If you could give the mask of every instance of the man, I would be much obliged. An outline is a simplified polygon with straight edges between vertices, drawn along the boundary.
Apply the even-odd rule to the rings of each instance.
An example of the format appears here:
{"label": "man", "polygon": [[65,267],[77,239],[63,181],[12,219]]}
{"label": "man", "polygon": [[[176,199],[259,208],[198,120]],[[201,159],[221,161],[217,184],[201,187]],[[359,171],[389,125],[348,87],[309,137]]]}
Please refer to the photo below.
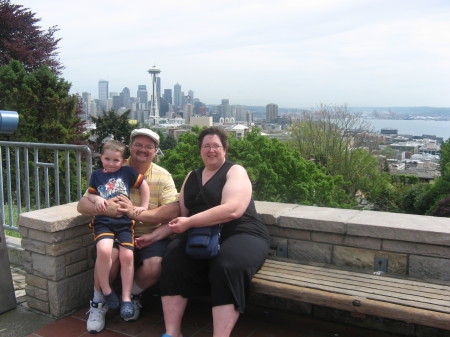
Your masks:
{"label": "man", "polygon": [[[125,165],[133,167],[138,173],[143,174],[150,188],[150,200],[148,209],[137,216],[133,216],[133,205],[140,205],[139,189],[131,189],[130,199],[120,196],[110,199],[106,210],[101,214],[113,217],[119,217],[125,214],[136,220],[135,233],[136,237],[140,237],[145,244],[136,246],[135,256],[142,265],[138,267],[135,273],[132,292],[135,315],[125,320],[134,322],[139,316],[141,304],[139,300],[140,294],[158,281],[161,271],[161,260],[169,241],[168,237],[172,232],[166,222],[178,216],[179,212],[178,195],[173,179],[169,172],[163,168],[153,163],[159,144],[159,135],[150,129],[143,128],[133,130],[130,137],[130,157]],[[102,331],[105,325],[105,316],[108,309],[103,294],[101,293],[96,270],[94,270],[94,295],[90,305],[90,312],[87,324],[88,333],[97,333]],[[81,214],[91,216],[98,215],[95,209],[95,204],[89,201],[86,193],[78,203],[77,209]],[[109,278],[114,279],[119,269],[118,249],[113,249],[111,274]]]}

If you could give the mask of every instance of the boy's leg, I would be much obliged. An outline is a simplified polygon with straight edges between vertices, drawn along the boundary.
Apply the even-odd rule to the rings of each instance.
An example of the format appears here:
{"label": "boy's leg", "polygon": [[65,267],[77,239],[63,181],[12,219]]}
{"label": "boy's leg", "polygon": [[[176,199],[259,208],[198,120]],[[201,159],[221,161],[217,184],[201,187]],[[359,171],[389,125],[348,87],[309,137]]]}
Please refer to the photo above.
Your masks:
{"label": "boy's leg", "polygon": [[119,249],[119,257],[121,269],[122,293],[122,301],[131,302],[131,291],[133,283],[134,273],[134,255],[131,249],[120,246]]}
{"label": "boy's leg", "polygon": [[112,260],[111,258],[113,246],[113,239],[105,238],[98,241],[96,245],[97,255],[94,272],[97,279],[99,283],[100,289],[105,296],[111,294],[112,290],[110,286],[109,277],[112,264]]}

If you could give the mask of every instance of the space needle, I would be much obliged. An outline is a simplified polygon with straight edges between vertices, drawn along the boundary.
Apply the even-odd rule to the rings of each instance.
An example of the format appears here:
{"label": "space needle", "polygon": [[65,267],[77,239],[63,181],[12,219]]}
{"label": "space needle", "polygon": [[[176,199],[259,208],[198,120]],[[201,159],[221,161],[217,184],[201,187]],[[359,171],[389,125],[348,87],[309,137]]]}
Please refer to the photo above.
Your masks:
{"label": "space needle", "polygon": [[152,97],[151,102],[150,119],[153,119],[153,125],[155,125],[159,123],[159,117],[160,119],[159,110],[159,99],[157,89],[157,82],[158,74],[162,71],[154,65],[151,69],[148,70],[148,72],[152,77]]}

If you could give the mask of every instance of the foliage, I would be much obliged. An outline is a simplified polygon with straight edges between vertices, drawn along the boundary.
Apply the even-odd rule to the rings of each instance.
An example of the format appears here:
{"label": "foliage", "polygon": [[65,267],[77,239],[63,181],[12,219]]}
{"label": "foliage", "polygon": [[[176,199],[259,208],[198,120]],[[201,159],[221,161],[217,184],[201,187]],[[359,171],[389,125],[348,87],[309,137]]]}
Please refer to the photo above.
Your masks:
{"label": "foliage", "polygon": [[322,105],[317,109],[303,112],[299,121],[293,123],[289,129],[290,136],[289,141],[290,146],[298,151],[304,159],[312,159],[331,176],[342,176],[344,181],[348,182],[346,189],[349,196],[354,195],[357,191],[361,191],[365,194],[373,196],[377,195],[378,191],[369,192],[369,188],[375,187],[373,181],[385,181],[378,176],[384,167],[379,167],[378,161],[370,154],[378,145],[377,138],[369,133],[372,128],[369,123],[363,120],[360,114],[350,112],[347,106],[330,106]]}
{"label": "foliage", "polygon": [[163,134],[162,132],[158,131],[158,133],[160,137],[160,146],[159,144],[160,149],[164,151],[169,149],[173,149],[176,147],[177,143],[176,139],[173,137],[169,135]]}
{"label": "foliage", "polygon": [[[348,207],[349,200],[341,188],[344,183],[341,177],[331,177],[313,163],[302,158],[297,152],[290,149],[283,143],[275,139],[270,139],[259,134],[258,129],[246,135],[243,140],[229,139],[230,145],[227,156],[231,160],[245,167],[253,184],[254,198],[258,200],[298,203],[311,205]],[[172,173],[177,187],[179,190],[187,173],[193,169],[203,165],[201,158],[198,154],[197,140],[199,130],[195,129],[193,133],[186,133],[182,135],[175,149],[166,151],[160,164]]]}
{"label": "foliage", "polygon": [[17,61],[12,61],[0,68],[0,109],[17,111],[19,115],[19,124],[16,132],[10,136],[2,136],[2,139],[14,141],[48,143],[79,143],[84,137],[83,133],[84,125],[79,116],[81,112],[77,96],[69,94],[71,84],[53,73],[47,66],[43,66],[36,70],[28,73],[22,64]]}
{"label": "foliage", "polygon": [[192,170],[203,165],[197,145],[198,139],[198,127],[191,132],[188,132],[180,135],[177,145],[172,149],[168,149],[164,151],[164,157],[160,158],[159,164],[167,169],[171,173],[178,191],[180,190],[186,175]]}
{"label": "foliage", "polygon": [[[89,140],[90,145],[92,148],[94,155],[100,153],[104,140],[110,138],[120,141],[127,145],[129,144],[131,131],[136,127],[129,123],[129,118],[130,110],[127,111],[122,114],[118,114],[115,110],[111,109],[112,110],[106,111],[101,115],[97,117],[91,116],[92,120],[96,127],[91,133]],[[97,167],[101,163],[96,163]]]}
{"label": "foliage", "polygon": [[34,16],[37,15],[21,5],[11,4],[10,0],[0,0],[0,66],[8,64],[12,60],[17,60],[23,64],[26,71],[30,72],[38,70],[42,65],[46,65],[56,74],[60,74],[63,67],[58,58],[57,50],[60,39],[55,38],[55,34],[59,29],[55,26],[51,27],[46,31],[41,29],[37,24],[42,20]]}

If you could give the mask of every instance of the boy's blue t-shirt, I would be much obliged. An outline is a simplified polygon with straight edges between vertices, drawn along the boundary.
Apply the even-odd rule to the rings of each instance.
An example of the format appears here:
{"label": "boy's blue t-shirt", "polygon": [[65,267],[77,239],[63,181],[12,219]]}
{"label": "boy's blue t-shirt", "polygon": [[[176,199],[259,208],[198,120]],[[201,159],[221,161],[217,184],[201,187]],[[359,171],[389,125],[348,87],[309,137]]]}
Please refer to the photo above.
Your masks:
{"label": "boy's blue t-shirt", "polygon": [[[107,172],[103,169],[100,169],[93,172],[90,179],[88,191],[89,193],[98,195],[105,199],[109,199],[122,194],[129,198],[131,187],[138,188],[141,186],[144,176],[138,173],[134,168],[127,166],[122,166],[117,172]],[[121,223],[123,223],[123,218],[116,219],[104,216],[95,216],[95,222],[99,221],[111,223],[111,220],[122,220]]]}

